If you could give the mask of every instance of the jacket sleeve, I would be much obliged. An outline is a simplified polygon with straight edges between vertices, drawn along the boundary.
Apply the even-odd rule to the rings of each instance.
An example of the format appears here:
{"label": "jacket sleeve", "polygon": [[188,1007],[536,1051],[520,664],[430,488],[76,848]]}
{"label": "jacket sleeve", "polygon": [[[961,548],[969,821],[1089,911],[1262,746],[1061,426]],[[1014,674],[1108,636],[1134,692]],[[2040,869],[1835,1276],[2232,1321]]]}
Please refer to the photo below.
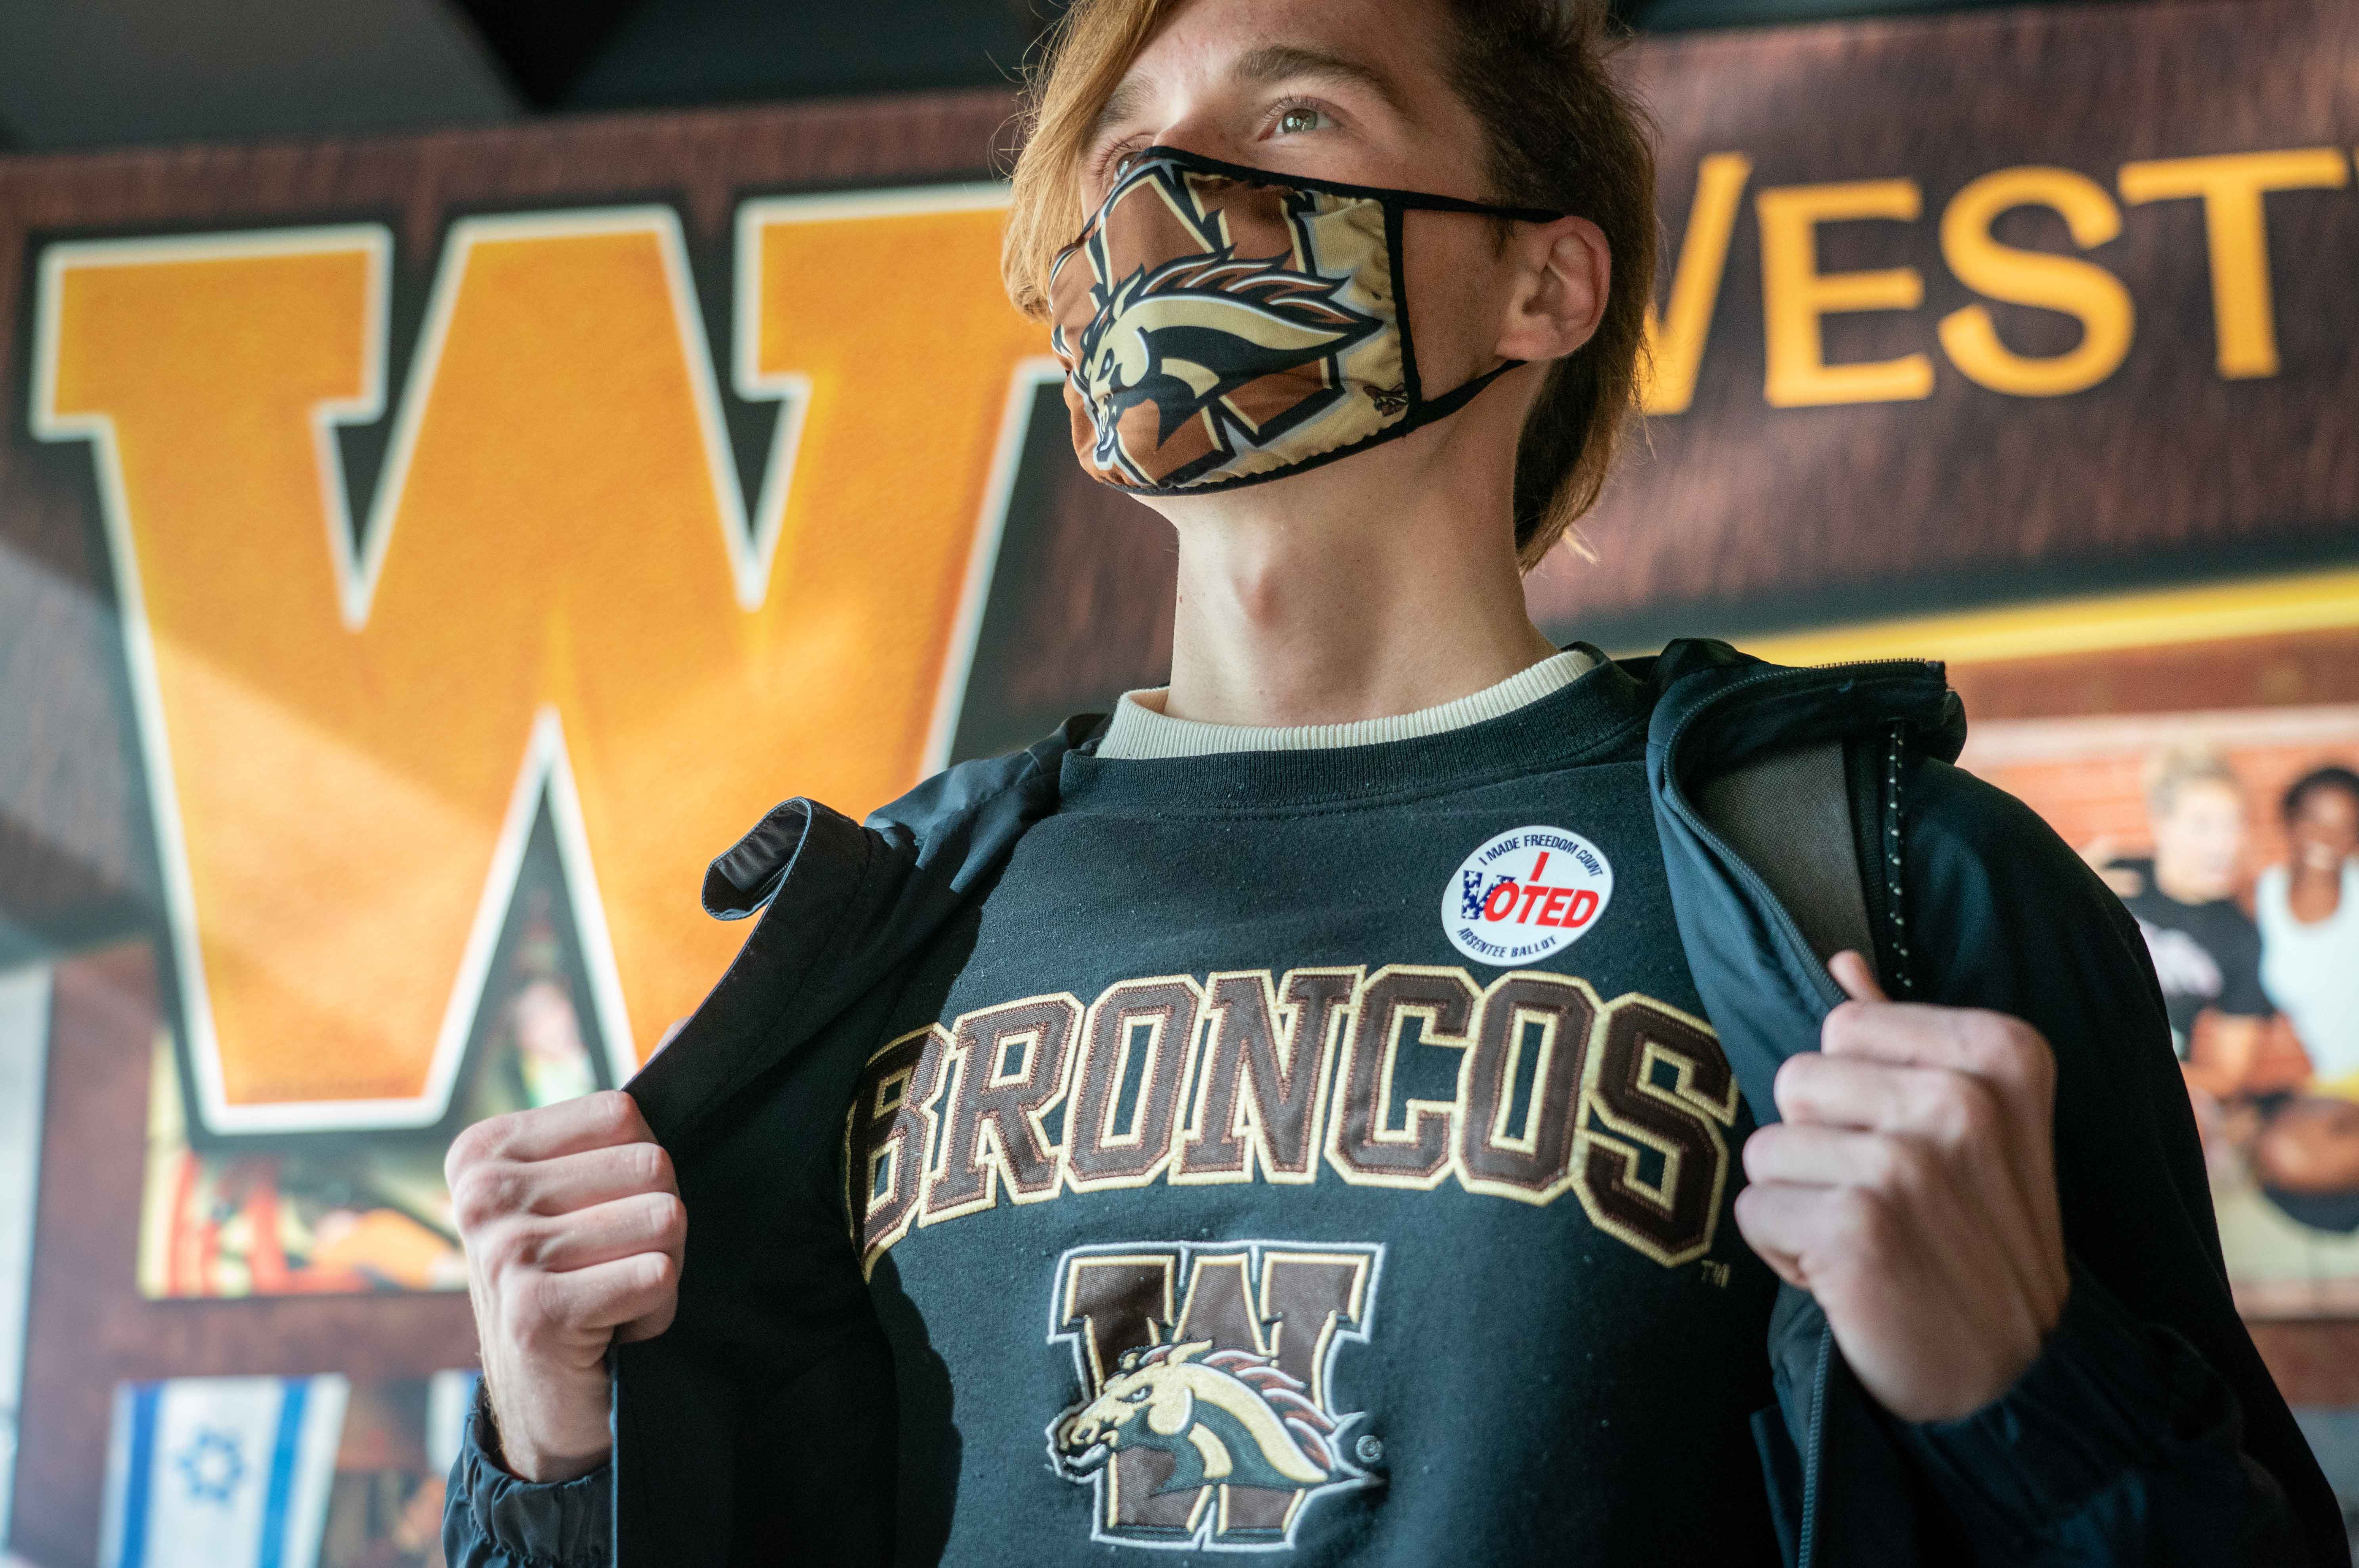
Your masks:
{"label": "jacket sleeve", "polygon": [[2320,1561],[2302,1545],[2284,1485],[2246,1451],[2240,1405],[2224,1379],[2175,1331],[2136,1320],[2078,1262],[2065,1314],[2033,1366],[2002,1399],[1962,1420],[1904,1428],[1901,1445],[1974,1541],[1981,1561],[2007,1563],[2287,1564]]}
{"label": "jacket sleeve", "polygon": [[2340,1509],[2237,1314],[2228,1288],[2199,1143],[2146,946],[2121,904],[2029,808],[1962,771],[1929,758],[1909,769],[1901,803],[1905,839],[1899,912],[1919,1000],[2007,1011],[2038,1028],[2056,1054],[2056,1169],[2073,1279],[2065,1312],[2037,1360],[2009,1393],[1966,1419],[1901,1429],[1901,1446],[1991,1563],[2349,1564]]}
{"label": "jacket sleeve", "polygon": [[496,1440],[479,1384],[476,1403],[466,1423],[460,1452],[449,1480],[442,1532],[443,1557],[450,1568],[609,1568],[612,1559],[614,1506],[611,1463],[572,1481],[545,1484],[527,1483],[509,1474],[496,1459]]}

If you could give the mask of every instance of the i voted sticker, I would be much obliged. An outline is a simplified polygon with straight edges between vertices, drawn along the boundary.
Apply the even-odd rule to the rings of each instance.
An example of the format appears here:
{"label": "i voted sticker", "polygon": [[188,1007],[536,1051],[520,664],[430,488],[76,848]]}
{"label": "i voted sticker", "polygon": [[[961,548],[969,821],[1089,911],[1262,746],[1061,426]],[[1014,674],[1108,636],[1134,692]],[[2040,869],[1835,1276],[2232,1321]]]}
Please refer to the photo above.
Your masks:
{"label": "i voted sticker", "polygon": [[1604,855],[1588,840],[1560,827],[1527,826],[1498,834],[1468,855],[1442,892],[1440,909],[1443,928],[1453,946],[1464,956],[1498,967],[1523,964],[1560,952],[1598,922],[1611,899],[1614,874]]}

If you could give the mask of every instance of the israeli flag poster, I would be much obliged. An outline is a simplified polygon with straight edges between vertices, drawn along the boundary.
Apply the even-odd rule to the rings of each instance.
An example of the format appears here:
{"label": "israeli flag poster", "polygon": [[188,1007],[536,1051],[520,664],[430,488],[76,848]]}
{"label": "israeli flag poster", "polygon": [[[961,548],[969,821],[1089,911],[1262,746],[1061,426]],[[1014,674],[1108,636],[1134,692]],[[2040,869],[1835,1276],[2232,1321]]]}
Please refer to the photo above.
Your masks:
{"label": "israeli flag poster", "polygon": [[117,1387],[108,1458],[101,1568],[315,1568],[349,1394],[345,1377],[191,1377]]}

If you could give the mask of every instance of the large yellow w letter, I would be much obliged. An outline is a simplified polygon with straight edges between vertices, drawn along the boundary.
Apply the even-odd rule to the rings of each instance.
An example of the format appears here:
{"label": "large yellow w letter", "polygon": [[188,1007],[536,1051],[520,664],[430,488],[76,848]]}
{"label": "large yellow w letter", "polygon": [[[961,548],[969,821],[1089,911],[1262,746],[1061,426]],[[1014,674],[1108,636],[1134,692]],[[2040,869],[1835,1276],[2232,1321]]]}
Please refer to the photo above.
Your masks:
{"label": "large yellow w letter", "polygon": [[390,235],[376,226],[52,246],[44,254],[37,317],[36,433],[93,441],[201,1106],[216,1131],[430,1125],[444,1113],[529,828],[545,800],[565,854],[599,1027],[618,1076],[701,994],[733,943],[695,908],[701,865],[779,795],[804,791],[860,810],[911,781],[921,765],[1012,377],[1039,336],[997,292],[996,188],[752,202],[738,215],[734,389],[781,404],[766,480],[742,495],[678,220],[667,207],[467,219],[450,232],[372,504],[353,527],[335,426],[376,419],[385,403]]}

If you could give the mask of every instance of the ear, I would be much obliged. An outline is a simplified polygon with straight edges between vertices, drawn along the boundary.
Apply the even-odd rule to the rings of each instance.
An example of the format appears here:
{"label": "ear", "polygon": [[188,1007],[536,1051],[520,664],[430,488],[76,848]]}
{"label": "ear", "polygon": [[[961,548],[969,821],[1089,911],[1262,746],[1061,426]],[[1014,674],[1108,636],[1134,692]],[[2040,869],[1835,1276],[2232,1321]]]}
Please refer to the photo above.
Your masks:
{"label": "ear", "polygon": [[1538,362],[1560,358],[1580,349],[1595,332],[1609,297],[1612,259],[1609,245],[1601,229],[1588,219],[1570,215],[1546,223],[1518,225],[1503,262],[1511,271],[1512,284],[1495,352],[1503,359]]}

